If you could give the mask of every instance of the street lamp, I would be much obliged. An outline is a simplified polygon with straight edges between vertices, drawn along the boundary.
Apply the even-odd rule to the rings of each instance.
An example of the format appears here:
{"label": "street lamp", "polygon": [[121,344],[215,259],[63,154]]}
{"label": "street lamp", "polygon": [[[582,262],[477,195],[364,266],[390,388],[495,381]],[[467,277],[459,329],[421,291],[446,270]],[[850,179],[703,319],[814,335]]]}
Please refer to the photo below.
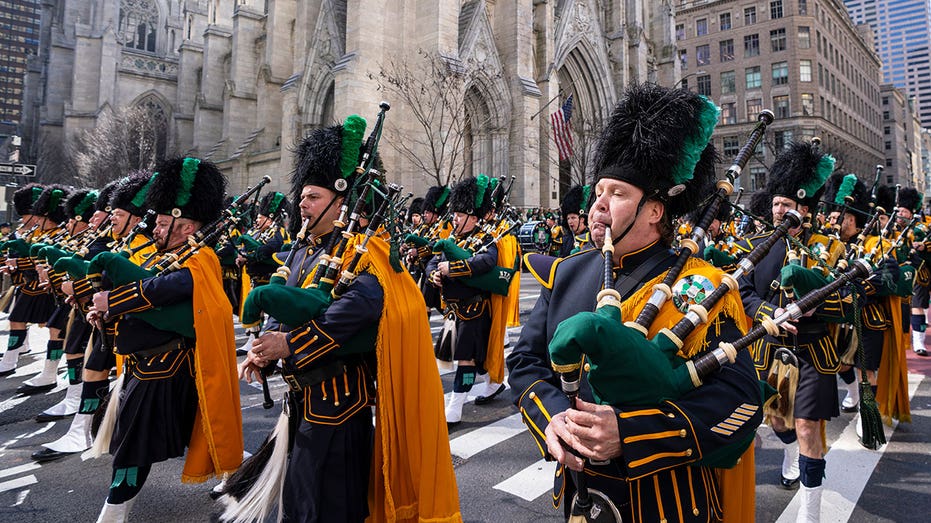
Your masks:
{"label": "street lamp", "polygon": [[[703,75],[707,72],[703,70],[698,70],[688,74],[684,76],[678,81],[673,85],[673,88],[677,88],[690,77],[698,75]],[[687,82],[685,87],[687,89]]]}

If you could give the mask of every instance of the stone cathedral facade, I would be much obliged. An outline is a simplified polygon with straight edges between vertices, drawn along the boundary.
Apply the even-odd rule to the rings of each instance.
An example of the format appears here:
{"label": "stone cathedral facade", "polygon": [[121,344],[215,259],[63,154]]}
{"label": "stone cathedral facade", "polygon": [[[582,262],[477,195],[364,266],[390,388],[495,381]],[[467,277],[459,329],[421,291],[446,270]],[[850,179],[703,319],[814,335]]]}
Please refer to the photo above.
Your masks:
{"label": "stone cathedral facade", "polygon": [[[118,107],[140,106],[150,113],[160,150],[199,155],[220,164],[236,191],[269,174],[284,188],[293,163],[292,148],[308,130],[357,113],[372,121],[384,96],[371,77],[387,60],[433,53],[454,63],[479,63],[487,74],[466,87],[470,122],[463,156],[473,163],[468,172],[516,176],[512,202],[521,206],[556,206],[568,177],[558,161],[548,116],[573,94],[573,120],[593,122],[608,115],[625,84],[649,80],[672,86],[680,75],[674,40],[674,15],[669,1],[602,0],[43,0],[40,52],[29,64],[24,135],[33,148],[49,138],[69,139],[95,125],[101,115]],[[391,180],[418,194],[434,181],[384,142],[380,149]],[[397,132],[417,133],[417,124],[402,103],[392,102],[386,125]]]}

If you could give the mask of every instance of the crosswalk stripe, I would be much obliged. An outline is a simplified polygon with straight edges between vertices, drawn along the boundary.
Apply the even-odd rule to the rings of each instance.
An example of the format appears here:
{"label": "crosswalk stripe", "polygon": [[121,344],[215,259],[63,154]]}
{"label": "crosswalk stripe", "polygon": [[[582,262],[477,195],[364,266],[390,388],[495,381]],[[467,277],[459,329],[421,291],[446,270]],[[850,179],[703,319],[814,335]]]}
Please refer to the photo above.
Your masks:
{"label": "crosswalk stripe", "polygon": [[[859,443],[856,428],[860,415],[856,415],[837,440],[832,443],[825,459],[827,464],[826,468],[821,510],[822,515],[832,521],[845,522],[849,520],[866,485],[888,445],[885,445],[876,451],[868,450]],[[801,505],[801,493],[795,495],[777,520],[777,523],[788,523],[796,521],[797,515]],[[913,374],[908,374],[908,392],[910,401],[925,376]],[[883,424],[885,437],[888,442],[898,424],[897,420],[891,428]]]}
{"label": "crosswalk stripe", "polygon": [[33,475],[29,475],[4,482],[0,483],[0,493],[30,485],[35,484],[38,482],[36,477]]}
{"label": "crosswalk stripe", "polygon": [[33,462],[22,465],[10,468],[0,470],[0,478],[2,478],[16,475],[40,468],[42,467],[37,463]]}
{"label": "crosswalk stripe", "polygon": [[520,414],[516,414],[500,419],[495,422],[464,434],[449,441],[452,454],[461,458],[467,459],[524,431],[525,430]]}
{"label": "crosswalk stripe", "polygon": [[497,484],[493,488],[516,496],[528,501],[533,501],[553,488],[553,480],[557,464],[542,459],[512,476]]}

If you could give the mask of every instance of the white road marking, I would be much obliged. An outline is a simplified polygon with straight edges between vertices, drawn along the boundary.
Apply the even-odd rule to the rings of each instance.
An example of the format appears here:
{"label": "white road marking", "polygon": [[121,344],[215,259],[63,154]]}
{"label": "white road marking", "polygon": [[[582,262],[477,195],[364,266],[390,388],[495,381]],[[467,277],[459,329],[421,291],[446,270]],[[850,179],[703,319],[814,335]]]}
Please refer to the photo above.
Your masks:
{"label": "white road marking", "polygon": [[512,476],[497,484],[493,488],[513,495],[528,501],[533,501],[548,491],[552,491],[554,475],[556,468],[556,462],[548,462],[542,459]]}
{"label": "white road marking", "polygon": [[26,464],[6,469],[0,470],[0,478],[18,475],[27,472],[40,468],[42,468],[40,464],[33,462]]}
{"label": "white road marking", "polygon": [[20,491],[17,495],[17,499],[16,501],[11,507],[19,506],[23,503],[30,492],[30,489],[26,489],[22,491]]}
{"label": "white road marking", "polygon": [[38,482],[34,475],[29,475],[4,482],[0,483],[0,493],[30,485],[35,484]]}
{"label": "white road marking", "polygon": [[451,453],[463,459],[467,459],[524,431],[525,427],[522,422],[520,414],[515,414],[456,437],[450,441]]}
{"label": "white road marking", "polygon": [[[867,483],[888,445],[884,445],[877,451],[868,450],[860,444],[856,432],[856,426],[859,419],[859,414],[851,421],[837,440],[833,442],[825,458],[827,462],[821,508],[822,521],[841,522],[848,521]],[[776,523],[788,523],[796,521],[801,502],[801,494],[797,493],[792,499],[778,519]],[[909,400],[913,397],[924,376],[913,374],[908,374],[908,388]],[[889,441],[899,422],[894,421],[893,427],[883,426],[886,440]]]}

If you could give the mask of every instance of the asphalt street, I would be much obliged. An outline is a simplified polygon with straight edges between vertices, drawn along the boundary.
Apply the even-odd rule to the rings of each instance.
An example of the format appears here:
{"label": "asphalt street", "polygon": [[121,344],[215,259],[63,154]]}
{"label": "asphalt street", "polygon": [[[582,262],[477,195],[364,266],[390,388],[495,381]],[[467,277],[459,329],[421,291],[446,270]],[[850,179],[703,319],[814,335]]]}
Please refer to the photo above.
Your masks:
{"label": "asphalt street", "polygon": [[[21,357],[18,373],[0,380],[0,521],[31,522],[94,521],[106,496],[111,474],[110,458],[85,459],[76,454],[55,462],[38,465],[29,458],[32,453],[66,432],[70,420],[39,424],[33,418],[61,398],[67,381],[62,364],[57,390],[29,398],[16,395],[15,388],[42,368],[47,332],[34,326],[29,332],[30,354]],[[931,384],[931,358],[920,358],[908,351],[912,422],[886,428],[889,443],[878,451],[867,450],[858,443],[855,433],[856,414],[843,414],[826,425],[829,448],[822,522],[928,522],[931,505]],[[470,522],[558,522],[565,521],[551,503],[553,465],[544,461],[525,430],[508,393],[481,407],[467,402],[461,423],[450,434],[463,518]],[[207,496],[216,481],[196,485],[180,484],[181,459],[156,464],[132,511],[132,521],[185,522],[215,521],[221,508]],[[796,493],[777,488],[782,452],[769,427],[760,427],[756,445],[757,483],[756,490],[757,522],[793,521],[798,505]],[[277,419],[279,409],[263,410],[260,388],[240,383],[246,451],[256,450]],[[539,292],[539,285],[526,274],[522,275],[521,302],[522,318],[526,318]],[[441,371],[445,392],[451,391],[452,373]],[[0,319],[0,345],[5,345],[8,323]],[[434,334],[439,331],[441,320],[435,313],[430,320]],[[277,398],[285,388],[276,378],[271,387]],[[510,331],[510,339],[516,343],[520,328]],[[238,329],[240,345],[246,340]]]}

